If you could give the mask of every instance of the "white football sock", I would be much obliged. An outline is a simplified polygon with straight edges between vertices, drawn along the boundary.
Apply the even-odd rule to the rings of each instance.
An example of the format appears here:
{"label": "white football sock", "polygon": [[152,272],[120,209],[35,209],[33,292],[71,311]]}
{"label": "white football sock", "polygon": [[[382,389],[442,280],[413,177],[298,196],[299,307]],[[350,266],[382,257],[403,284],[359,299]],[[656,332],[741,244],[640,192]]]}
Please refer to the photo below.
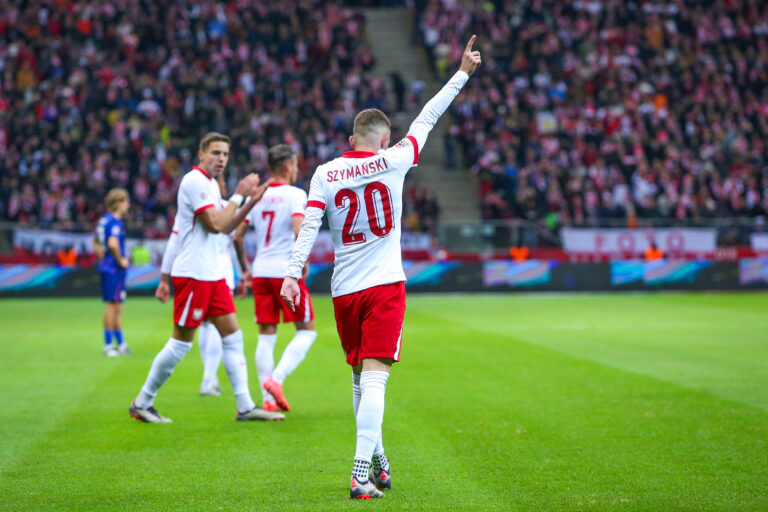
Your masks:
{"label": "white football sock", "polygon": [[146,380],[139,394],[134,402],[135,406],[139,408],[144,409],[151,407],[159,389],[168,379],[180,361],[182,360],[192,347],[192,343],[170,338],[154,359]]}
{"label": "white football sock", "polygon": [[385,388],[389,373],[376,371],[361,372],[360,381],[361,395],[356,417],[357,431],[357,441],[355,459],[361,459],[370,462],[372,455],[381,436],[381,432],[384,412],[385,394]]}
{"label": "white football sock", "polygon": [[[360,375],[358,374],[352,373],[352,377],[353,403],[353,410],[355,418],[357,417],[362,391],[360,385]],[[377,455],[383,456],[384,452],[383,444],[382,439],[382,435],[380,432],[379,439],[373,453],[375,459]]]}
{"label": "white football sock", "polygon": [[308,330],[297,330],[296,334],[286,347],[277,366],[272,375],[274,380],[282,385],[285,380],[295,369],[302,362],[317,336],[316,331]]}
{"label": "white football sock", "polygon": [[259,334],[257,347],[255,353],[255,359],[258,376],[262,394],[263,401],[274,403],[275,399],[263,386],[263,382],[272,375],[274,367],[274,349],[277,339],[277,334]]}
{"label": "white football sock", "polygon": [[[208,387],[218,382],[217,376],[217,372],[222,360],[223,354],[221,337],[216,327],[208,322],[204,322],[201,326],[201,331],[199,336],[199,340],[204,369],[203,380],[203,386]],[[205,347],[203,347],[203,341],[205,338]]]}
{"label": "white football sock", "polygon": [[223,364],[237,400],[237,404],[238,412],[246,412],[254,408],[255,404],[251,397],[248,386],[248,378],[246,362],[244,352],[243,335],[242,331],[238,329],[237,331],[222,338]]}
{"label": "white football sock", "polygon": [[211,326],[210,322],[204,320],[198,328],[198,345],[201,357],[201,360],[204,364],[207,344],[209,338],[208,334],[208,330]]}

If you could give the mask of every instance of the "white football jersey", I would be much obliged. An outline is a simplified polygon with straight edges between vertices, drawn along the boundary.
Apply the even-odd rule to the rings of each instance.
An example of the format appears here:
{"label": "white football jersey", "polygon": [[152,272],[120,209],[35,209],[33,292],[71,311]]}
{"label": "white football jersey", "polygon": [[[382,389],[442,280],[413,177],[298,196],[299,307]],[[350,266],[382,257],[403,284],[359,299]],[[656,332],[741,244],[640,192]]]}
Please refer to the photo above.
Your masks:
{"label": "white football jersey", "polygon": [[378,152],[350,151],[335,159],[318,167],[311,181],[307,207],[317,207],[326,210],[335,250],[334,270],[331,287],[333,297],[344,295],[380,285],[406,280],[402,266],[400,246],[403,184],[407,171],[418,163],[418,152],[416,140],[410,135],[394,146]]}
{"label": "white football jersey", "polygon": [[296,216],[304,217],[307,200],[307,193],[303,190],[285,183],[271,184],[260,200],[251,211],[246,219],[247,223],[254,226],[257,239],[257,246],[252,268],[253,277],[281,278],[285,276],[288,263],[295,240],[295,236],[292,218]]}
{"label": "white football jersey", "polygon": [[177,197],[177,213],[174,226],[179,238],[177,255],[173,261],[171,277],[186,277],[204,281],[218,281],[226,276],[219,257],[221,241],[217,234],[209,233],[197,219],[198,215],[207,208],[221,209],[222,200],[218,183],[199,167],[193,167],[181,180]]}
{"label": "white football jersey", "polygon": [[[234,230],[232,234],[219,233],[214,235],[217,240],[219,264],[223,272],[228,287],[233,291],[235,287],[234,272],[233,264],[236,260],[236,255],[232,238],[234,235]],[[221,209],[227,206],[227,201],[221,200],[220,205]]]}

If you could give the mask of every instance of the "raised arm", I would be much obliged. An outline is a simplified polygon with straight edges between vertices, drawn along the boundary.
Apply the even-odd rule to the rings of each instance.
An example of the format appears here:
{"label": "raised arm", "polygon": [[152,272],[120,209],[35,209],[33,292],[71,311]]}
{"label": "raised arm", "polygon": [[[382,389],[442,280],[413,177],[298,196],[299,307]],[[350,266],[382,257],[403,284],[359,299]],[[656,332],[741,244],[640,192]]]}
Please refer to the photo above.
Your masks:
{"label": "raised arm", "polygon": [[[201,211],[199,217],[200,221],[209,232],[230,234],[244,219],[253,207],[260,199],[272,180],[268,180],[263,184],[259,186],[259,176],[255,174],[250,174],[238,183],[235,194],[231,197],[226,207],[217,211],[211,208]],[[249,196],[249,201],[243,206],[238,208],[244,196]]]}
{"label": "raised arm", "polygon": [[442,115],[447,109],[469,78],[481,64],[480,52],[472,49],[477,36],[473,35],[468,42],[463,54],[460,68],[435,96],[427,102],[418,116],[411,125],[407,134],[415,139],[419,153],[426,142],[429,133]]}

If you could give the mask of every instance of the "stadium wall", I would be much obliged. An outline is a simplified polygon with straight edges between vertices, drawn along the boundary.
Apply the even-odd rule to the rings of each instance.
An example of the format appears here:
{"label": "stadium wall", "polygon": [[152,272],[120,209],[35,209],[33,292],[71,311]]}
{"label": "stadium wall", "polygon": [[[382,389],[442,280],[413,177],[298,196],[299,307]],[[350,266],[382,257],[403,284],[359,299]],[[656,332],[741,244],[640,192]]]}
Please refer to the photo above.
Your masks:
{"label": "stadium wall", "polygon": [[[649,263],[641,261],[617,261],[609,263],[564,263],[546,260],[533,260],[524,262],[490,261],[482,263],[404,261],[408,292],[534,292],[538,291],[563,292],[655,291],[768,290],[768,257],[730,262],[678,260],[666,260]],[[0,297],[40,297],[99,296],[99,277],[94,268],[69,268],[56,265],[36,265],[15,264],[0,266]],[[127,288],[130,295],[152,295],[160,277],[160,269],[152,264],[129,269]],[[314,264],[307,283],[312,291],[318,293],[330,293],[331,264]]]}

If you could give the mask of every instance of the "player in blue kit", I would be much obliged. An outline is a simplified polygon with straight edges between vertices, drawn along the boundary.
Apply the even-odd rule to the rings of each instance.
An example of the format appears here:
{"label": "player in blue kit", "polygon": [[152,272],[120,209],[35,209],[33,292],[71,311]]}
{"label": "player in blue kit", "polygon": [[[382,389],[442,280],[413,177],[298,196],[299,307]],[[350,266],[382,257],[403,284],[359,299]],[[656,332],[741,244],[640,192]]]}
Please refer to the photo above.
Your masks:
{"label": "player in blue kit", "polygon": [[[125,230],[122,218],[130,207],[129,193],[124,189],[116,188],[109,191],[105,199],[108,212],[98,220],[94,241],[94,249],[100,260],[98,267],[101,280],[101,287],[102,297],[105,303],[104,324],[104,343],[103,354],[109,357],[132,354],[124,340],[121,325],[121,311],[126,295],[125,286],[127,270],[129,263],[125,249]],[[113,348],[113,336],[118,347]]]}

